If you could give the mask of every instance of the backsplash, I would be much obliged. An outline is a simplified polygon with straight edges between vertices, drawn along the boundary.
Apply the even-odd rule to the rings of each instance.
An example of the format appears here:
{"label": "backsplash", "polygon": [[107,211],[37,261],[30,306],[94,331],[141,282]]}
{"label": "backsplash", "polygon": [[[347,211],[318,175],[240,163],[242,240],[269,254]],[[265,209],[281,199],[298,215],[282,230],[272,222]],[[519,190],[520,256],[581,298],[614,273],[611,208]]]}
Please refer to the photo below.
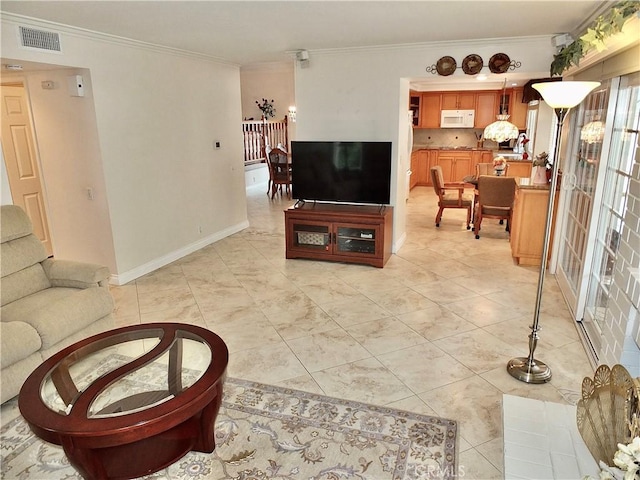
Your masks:
{"label": "backsplash", "polygon": [[[414,138],[414,146],[427,147],[477,147],[477,136],[483,135],[483,129],[419,129],[417,128],[413,130]],[[498,149],[498,143],[486,139],[483,143],[483,148],[492,149]]]}

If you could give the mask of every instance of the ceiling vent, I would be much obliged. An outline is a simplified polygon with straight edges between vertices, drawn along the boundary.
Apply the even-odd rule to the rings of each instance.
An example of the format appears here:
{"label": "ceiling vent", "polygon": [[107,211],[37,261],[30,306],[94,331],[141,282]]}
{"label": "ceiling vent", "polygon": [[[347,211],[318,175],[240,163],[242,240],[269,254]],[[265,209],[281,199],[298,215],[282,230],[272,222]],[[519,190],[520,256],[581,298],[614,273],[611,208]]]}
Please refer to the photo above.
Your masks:
{"label": "ceiling vent", "polygon": [[23,47],[56,52],[61,52],[60,37],[58,33],[34,29],[28,27],[20,26],[19,29],[20,42]]}

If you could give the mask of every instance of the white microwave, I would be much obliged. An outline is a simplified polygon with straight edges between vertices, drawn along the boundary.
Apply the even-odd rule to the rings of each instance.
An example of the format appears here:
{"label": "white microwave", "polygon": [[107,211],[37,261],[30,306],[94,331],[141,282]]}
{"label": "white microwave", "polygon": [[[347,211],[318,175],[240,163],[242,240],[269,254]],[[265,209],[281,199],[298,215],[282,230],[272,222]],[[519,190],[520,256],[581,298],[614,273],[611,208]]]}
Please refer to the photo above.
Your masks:
{"label": "white microwave", "polygon": [[440,128],[474,128],[475,110],[442,110],[441,115]]}

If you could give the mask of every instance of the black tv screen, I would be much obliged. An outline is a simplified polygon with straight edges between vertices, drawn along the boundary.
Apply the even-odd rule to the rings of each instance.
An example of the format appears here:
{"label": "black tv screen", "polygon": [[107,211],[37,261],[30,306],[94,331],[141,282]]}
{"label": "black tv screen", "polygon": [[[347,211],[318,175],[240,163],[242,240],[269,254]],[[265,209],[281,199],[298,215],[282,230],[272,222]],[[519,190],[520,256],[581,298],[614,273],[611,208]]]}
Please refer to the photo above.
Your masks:
{"label": "black tv screen", "polygon": [[292,178],[292,197],[298,200],[373,204],[390,204],[391,158],[392,142],[320,141],[292,141],[291,146]]}

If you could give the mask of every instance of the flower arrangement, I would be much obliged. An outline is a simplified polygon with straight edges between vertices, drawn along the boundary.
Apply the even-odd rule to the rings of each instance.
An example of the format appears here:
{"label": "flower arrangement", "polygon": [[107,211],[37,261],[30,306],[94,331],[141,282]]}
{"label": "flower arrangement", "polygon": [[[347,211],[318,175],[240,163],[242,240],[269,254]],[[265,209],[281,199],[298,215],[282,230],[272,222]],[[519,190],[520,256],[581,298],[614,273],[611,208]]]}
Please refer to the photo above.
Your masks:
{"label": "flower arrangement", "polygon": [[258,107],[262,112],[265,118],[275,117],[274,99],[270,100],[270,101],[264,98],[263,97],[262,102],[262,103],[258,101],[255,102]]}
{"label": "flower arrangement", "polygon": [[[639,478],[640,474],[640,437],[635,437],[631,443],[627,445],[622,444],[618,444],[618,449],[614,455],[613,462],[616,466],[612,467],[605,464],[601,460],[600,465],[599,480],[634,480]],[[589,475],[584,480],[594,480]]]}
{"label": "flower arrangement", "polygon": [[504,157],[500,156],[493,158],[493,168],[496,170],[504,170],[505,168],[507,163]]}
{"label": "flower arrangement", "polygon": [[532,163],[534,167],[535,166],[544,167],[546,168],[550,163],[548,158],[548,154],[545,152],[540,153],[542,154],[536,155],[536,156]]}

